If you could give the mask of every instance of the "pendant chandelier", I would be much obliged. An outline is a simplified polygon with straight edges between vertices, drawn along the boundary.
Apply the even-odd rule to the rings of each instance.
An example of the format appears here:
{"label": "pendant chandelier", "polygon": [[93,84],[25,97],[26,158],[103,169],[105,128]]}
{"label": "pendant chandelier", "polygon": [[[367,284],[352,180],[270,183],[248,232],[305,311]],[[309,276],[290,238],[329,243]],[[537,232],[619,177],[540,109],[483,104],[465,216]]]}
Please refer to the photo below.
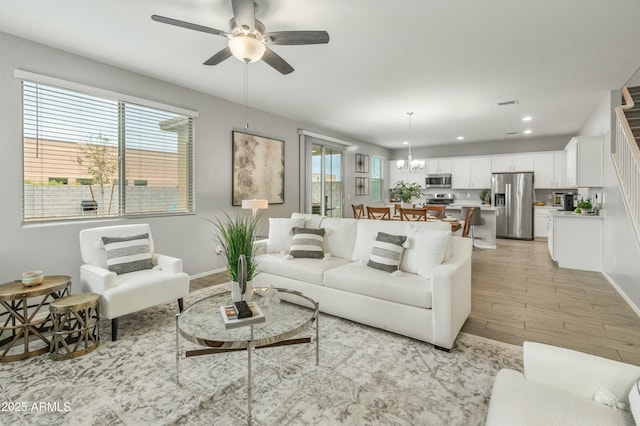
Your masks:
{"label": "pendant chandelier", "polygon": [[[409,150],[407,160],[400,160],[396,161],[396,165],[399,170],[404,173],[415,173],[419,171],[424,169],[425,165],[425,160],[413,160],[411,152],[411,141],[406,141],[403,143],[409,145]],[[412,118],[413,112],[407,112],[409,119],[409,138],[411,138],[412,124]]]}

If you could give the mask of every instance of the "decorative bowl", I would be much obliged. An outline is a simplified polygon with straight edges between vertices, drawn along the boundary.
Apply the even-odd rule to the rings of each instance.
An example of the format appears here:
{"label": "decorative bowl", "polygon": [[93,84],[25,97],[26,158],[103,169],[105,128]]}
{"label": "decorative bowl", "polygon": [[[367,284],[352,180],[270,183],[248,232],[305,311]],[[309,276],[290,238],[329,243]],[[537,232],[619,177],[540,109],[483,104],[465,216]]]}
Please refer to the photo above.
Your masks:
{"label": "decorative bowl", "polygon": [[22,281],[23,285],[27,286],[31,286],[40,284],[42,283],[44,278],[43,275],[43,271],[30,271],[22,274]]}

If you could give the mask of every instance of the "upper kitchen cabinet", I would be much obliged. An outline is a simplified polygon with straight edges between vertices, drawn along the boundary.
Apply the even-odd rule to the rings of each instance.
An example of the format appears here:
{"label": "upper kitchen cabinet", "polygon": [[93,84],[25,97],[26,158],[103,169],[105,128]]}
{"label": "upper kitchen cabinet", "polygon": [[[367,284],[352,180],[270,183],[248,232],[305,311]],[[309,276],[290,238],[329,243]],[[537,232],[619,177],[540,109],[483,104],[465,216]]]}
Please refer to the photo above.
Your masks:
{"label": "upper kitchen cabinet", "polygon": [[603,187],[603,140],[602,136],[594,136],[592,137],[574,137],[565,148],[567,159],[567,183],[569,187]]}
{"label": "upper kitchen cabinet", "polygon": [[510,154],[506,155],[498,155],[492,156],[492,163],[491,168],[492,172],[530,172],[534,170],[534,157],[530,154]]}
{"label": "upper kitchen cabinet", "polygon": [[472,158],[466,158],[454,159],[452,162],[452,188],[457,189],[483,189],[490,188],[491,184],[491,157],[474,157]]}
{"label": "upper kitchen cabinet", "polygon": [[425,169],[426,174],[452,174],[452,160],[449,158],[441,158],[439,159],[430,159],[426,160]]}
{"label": "upper kitchen cabinet", "polygon": [[535,188],[566,188],[569,186],[567,182],[567,153],[564,151],[559,151],[555,152],[534,153],[534,171],[535,175],[534,184]]}

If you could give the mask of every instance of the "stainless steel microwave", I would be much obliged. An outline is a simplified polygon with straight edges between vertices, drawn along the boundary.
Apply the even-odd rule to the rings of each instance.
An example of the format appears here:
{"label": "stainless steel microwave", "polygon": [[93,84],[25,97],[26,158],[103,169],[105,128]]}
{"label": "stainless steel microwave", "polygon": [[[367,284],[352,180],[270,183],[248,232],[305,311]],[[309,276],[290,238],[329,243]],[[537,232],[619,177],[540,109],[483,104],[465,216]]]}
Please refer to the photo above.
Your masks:
{"label": "stainless steel microwave", "polygon": [[452,174],[427,174],[425,178],[425,188],[450,188],[452,185]]}

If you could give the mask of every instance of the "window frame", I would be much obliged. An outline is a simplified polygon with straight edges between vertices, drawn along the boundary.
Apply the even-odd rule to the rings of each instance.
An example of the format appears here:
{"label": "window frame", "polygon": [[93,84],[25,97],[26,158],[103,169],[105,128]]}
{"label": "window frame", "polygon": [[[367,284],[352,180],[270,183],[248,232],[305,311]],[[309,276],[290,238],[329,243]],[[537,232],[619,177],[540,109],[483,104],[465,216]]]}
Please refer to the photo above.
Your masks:
{"label": "window frame", "polygon": [[[183,179],[186,183],[186,187],[181,191],[186,199],[186,205],[181,211],[173,212],[168,209],[138,213],[126,212],[126,205],[122,204],[115,214],[91,217],[91,220],[116,220],[130,218],[155,217],[165,217],[196,214],[196,163],[195,159],[196,143],[195,129],[198,112],[153,101],[43,75],[17,69],[14,72],[14,77],[20,80],[21,120],[22,145],[24,150],[25,139],[26,135],[25,128],[25,105],[24,84],[44,85],[56,89],[61,89],[76,92],[81,95],[86,95],[128,106],[147,108],[159,113],[173,114],[187,118],[187,152],[181,157],[186,163],[184,171],[178,173],[178,179]],[[50,215],[40,217],[26,218],[27,211],[25,206],[26,196],[25,177],[26,157],[23,156],[21,169],[22,191],[22,200],[21,219],[23,225],[54,223],[59,222],[69,223],[89,219],[86,217],[72,215],[55,217]],[[118,171],[114,181],[121,181],[121,177],[125,175],[126,160],[124,155],[118,154]],[[126,146],[125,136],[119,137],[117,143],[119,152],[125,149],[136,149]],[[126,123],[122,117],[118,117],[118,133],[125,133]],[[121,202],[126,202],[126,188],[120,188],[118,196]]]}
{"label": "window frame", "polygon": [[[385,158],[381,156],[377,155],[372,155],[371,158],[371,201],[380,201],[380,202],[384,201],[383,189],[384,187],[384,168]],[[380,166],[379,169],[379,178],[374,178],[374,170],[376,170],[374,166],[375,159],[379,159]],[[373,190],[374,186],[376,182],[379,182],[379,191],[380,199],[375,199],[373,196],[374,191]]]}

